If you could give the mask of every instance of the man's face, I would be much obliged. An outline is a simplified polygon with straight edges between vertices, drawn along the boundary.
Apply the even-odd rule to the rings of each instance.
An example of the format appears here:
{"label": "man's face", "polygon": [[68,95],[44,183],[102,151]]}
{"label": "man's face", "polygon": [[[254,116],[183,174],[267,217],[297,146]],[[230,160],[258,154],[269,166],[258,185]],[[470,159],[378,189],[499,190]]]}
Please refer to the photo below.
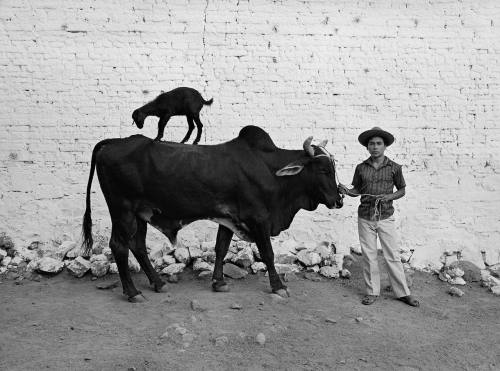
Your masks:
{"label": "man's face", "polygon": [[367,148],[372,158],[377,158],[383,156],[386,148],[383,138],[379,137],[373,137],[369,139],[368,143]]}

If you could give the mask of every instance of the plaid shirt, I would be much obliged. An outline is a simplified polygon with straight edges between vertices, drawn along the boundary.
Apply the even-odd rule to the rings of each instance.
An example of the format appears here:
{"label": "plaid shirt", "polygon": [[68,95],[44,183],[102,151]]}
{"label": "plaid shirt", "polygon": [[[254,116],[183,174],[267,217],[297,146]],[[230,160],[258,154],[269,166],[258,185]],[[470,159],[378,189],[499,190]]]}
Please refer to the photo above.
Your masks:
{"label": "plaid shirt", "polygon": [[[373,166],[370,158],[357,166],[353,178],[352,185],[361,193],[366,193],[374,195],[391,194],[395,185],[398,190],[406,186],[402,171],[402,166],[389,159],[385,156],[382,165],[377,169]],[[376,198],[371,196],[361,196],[360,204],[358,210],[358,217],[368,220],[375,220],[375,207],[375,202]],[[389,218],[394,212],[393,201],[380,203],[380,220]]]}

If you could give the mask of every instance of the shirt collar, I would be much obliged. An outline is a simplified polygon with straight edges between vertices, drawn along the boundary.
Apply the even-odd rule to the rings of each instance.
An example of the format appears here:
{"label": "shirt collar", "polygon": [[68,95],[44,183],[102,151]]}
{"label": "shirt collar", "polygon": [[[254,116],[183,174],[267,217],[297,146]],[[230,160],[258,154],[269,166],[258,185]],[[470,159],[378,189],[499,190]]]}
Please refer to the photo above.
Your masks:
{"label": "shirt collar", "polygon": [[[379,169],[385,166],[389,165],[391,160],[386,156],[384,156],[384,159],[382,164],[379,168]],[[370,166],[374,167],[372,163],[371,157],[369,157],[363,162]]]}

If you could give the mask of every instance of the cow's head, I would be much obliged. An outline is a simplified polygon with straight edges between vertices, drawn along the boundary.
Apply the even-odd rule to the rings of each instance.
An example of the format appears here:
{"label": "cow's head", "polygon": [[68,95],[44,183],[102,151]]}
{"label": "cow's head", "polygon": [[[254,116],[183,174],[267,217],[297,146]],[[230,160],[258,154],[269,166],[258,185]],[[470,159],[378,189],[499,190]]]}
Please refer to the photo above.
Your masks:
{"label": "cow's head", "polygon": [[141,129],[142,129],[144,125],[144,120],[146,119],[147,115],[140,110],[142,109],[137,109],[133,111],[132,116],[134,122],[140,130]]}
{"label": "cow's head", "polygon": [[294,176],[302,172],[301,177],[307,184],[307,188],[310,197],[316,201],[325,205],[329,208],[341,208],[343,205],[343,197],[339,192],[336,180],[334,157],[328,153],[325,148],[327,141],[323,141],[317,146],[311,145],[313,137],[309,137],[304,142],[303,147],[306,155],[300,159],[290,163],[276,172],[276,176]]}

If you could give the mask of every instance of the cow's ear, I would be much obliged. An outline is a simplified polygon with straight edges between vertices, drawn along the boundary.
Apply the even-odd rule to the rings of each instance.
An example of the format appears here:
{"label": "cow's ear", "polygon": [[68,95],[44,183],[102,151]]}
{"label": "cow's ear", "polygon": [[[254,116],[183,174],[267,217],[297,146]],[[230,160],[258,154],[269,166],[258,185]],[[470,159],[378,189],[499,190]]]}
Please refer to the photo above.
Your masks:
{"label": "cow's ear", "polygon": [[303,170],[304,166],[302,163],[298,162],[293,162],[288,164],[284,167],[276,172],[277,177],[278,176],[291,176],[295,175],[299,173]]}

